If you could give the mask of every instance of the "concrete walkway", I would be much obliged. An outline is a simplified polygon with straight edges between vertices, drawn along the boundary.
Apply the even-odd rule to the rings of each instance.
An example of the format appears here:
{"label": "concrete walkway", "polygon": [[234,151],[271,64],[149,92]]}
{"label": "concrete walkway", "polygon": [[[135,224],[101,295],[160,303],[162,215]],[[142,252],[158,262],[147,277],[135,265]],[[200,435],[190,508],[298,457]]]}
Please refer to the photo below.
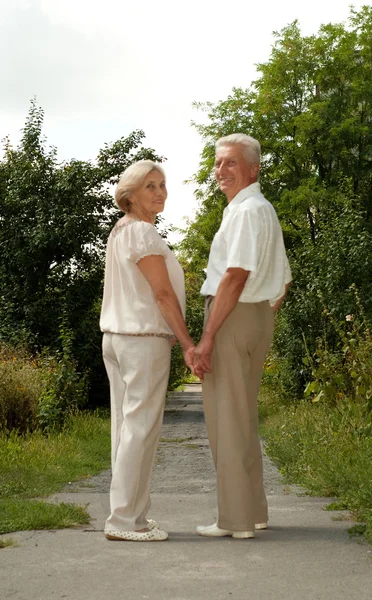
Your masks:
{"label": "concrete walkway", "polygon": [[227,600],[370,600],[372,596],[372,547],[349,538],[347,531],[351,524],[342,513],[325,512],[323,508],[331,500],[304,496],[282,484],[278,472],[266,457],[265,462],[266,485],[270,510],[270,529],[257,533],[255,540],[209,539],[195,535],[195,525],[212,523],[216,516],[214,472],[203,421],[200,386],[189,386],[184,393],[173,394],[167,407],[153,481],[151,517],[156,519],[169,533],[169,541],[161,543],[108,542],[101,533],[108,510],[109,472],[69,487],[65,492],[53,497],[54,501],[70,501],[87,506],[92,518],[91,527],[54,531],[20,532],[10,536],[18,541],[19,546],[0,550],[0,599],[5,600],[106,600],[110,598],[129,600],[183,600],[198,599]]}

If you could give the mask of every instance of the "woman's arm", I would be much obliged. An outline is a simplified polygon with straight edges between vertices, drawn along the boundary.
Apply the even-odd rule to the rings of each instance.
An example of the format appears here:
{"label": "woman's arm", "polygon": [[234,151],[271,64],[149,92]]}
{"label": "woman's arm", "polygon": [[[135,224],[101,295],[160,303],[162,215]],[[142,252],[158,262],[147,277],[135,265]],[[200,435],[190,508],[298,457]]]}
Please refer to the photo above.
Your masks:
{"label": "woman's arm", "polygon": [[193,358],[194,344],[188,332],[177,296],[174,291],[170,281],[164,257],[160,255],[150,255],[143,258],[137,262],[138,267],[150,285],[154,294],[157,303],[164,319],[179,341],[183,351],[186,364],[191,370],[193,363]]}

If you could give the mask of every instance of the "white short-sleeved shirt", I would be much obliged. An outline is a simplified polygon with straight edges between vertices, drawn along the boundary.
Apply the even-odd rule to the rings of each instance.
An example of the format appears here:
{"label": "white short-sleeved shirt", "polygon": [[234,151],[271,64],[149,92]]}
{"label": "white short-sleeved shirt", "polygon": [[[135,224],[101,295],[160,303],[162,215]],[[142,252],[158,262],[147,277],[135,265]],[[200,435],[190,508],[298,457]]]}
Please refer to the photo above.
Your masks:
{"label": "white short-sleeved shirt", "polygon": [[238,193],[224,210],[223,217],[220,228],[215,236],[211,247],[207,269],[207,277],[201,289],[201,294],[215,296],[222,277],[228,268],[241,268],[250,272],[244,288],[238,302],[254,303],[269,300],[272,305],[285,293],[285,285],[292,280],[291,272],[284,245],[281,227],[274,208],[265,198],[260,190],[260,185],[256,182],[245,188]]}
{"label": "white short-sleeved shirt", "polygon": [[181,266],[153,225],[142,221],[133,220],[122,224],[118,223],[111,232],[107,244],[104,289],[100,321],[101,331],[129,335],[174,335],[164,319],[159,308],[151,287],[137,265],[138,261],[148,255],[160,255],[164,256],[171,284],[179,301],[183,313],[185,316],[185,297],[184,274]]}

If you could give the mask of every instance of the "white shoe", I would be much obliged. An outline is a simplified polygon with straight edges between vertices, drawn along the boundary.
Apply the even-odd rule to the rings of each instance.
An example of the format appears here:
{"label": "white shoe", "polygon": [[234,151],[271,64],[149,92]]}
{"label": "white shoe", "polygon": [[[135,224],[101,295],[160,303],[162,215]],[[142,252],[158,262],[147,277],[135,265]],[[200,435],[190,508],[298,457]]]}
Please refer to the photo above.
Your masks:
{"label": "white shoe", "polygon": [[268,529],[268,523],[266,522],[262,522],[264,523],[255,524],[255,529],[258,530],[263,530]]}
{"label": "white shoe", "polygon": [[233,538],[242,539],[254,538],[255,536],[254,532],[250,531],[235,531],[225,530],[218,527],[216,523],[209,526],[199,526],[195,529],[199,535],[207,537],[219,537],[232,536]]}
{"label": "white shoe", "polygon": [[155,520],[151,519],[147,519],[147,526],[149,530],[151,530],[155,528],[159,529],[159,525],[158,524]]}
{"label": "white shoe", "polygon": [[156,541],[164,541],[168,539],[168,533],[164,531],[157,528],[152,528],[151,530],[143,532],[137,531],[121,531],[105,530],[104,534],[107,539],[113,541],[141,541],[145,542]]}

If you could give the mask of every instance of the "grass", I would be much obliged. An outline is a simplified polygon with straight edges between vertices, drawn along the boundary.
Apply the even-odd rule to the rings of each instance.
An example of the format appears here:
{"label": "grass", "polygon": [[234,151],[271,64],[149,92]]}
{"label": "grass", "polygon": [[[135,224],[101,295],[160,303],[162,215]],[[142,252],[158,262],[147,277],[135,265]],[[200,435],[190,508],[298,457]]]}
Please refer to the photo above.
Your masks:
{"label": "grass", "polygon": [[89,523],[90,518],[85,508],[69,503],[54,504],[42,501],[32,500],[19,500],[7,499],[0,502],[0,533],[4,534],[16,531],[66,528]]}
{"label": "grass", "polygon": [[69,482],[86,479],[109,467],[110,461],[110,422],[108,417],[89,413],[79,413],[69,419],[61,433],[44,435],[38,432],[21,436],[13,431],[8,435],[0,434],[0,532],[5,533],[27,529],[37,529],[69,527],[78,523],[85,524],[89,518],[85,509],[71,505],[58,505],[41,502],[39,499],[58,492]]}
{"label": "grass", "polygon": [[9,547],[13,547],[17,545],[15,541],[11,538],[2,538],[4,539],[0,539],[0,549],[8,548]]}
{"label": "grass", "polygon": [[167,392],[167,398],[173,394],[171,393],[178,392],[183,392],[185,387],[185,384],[183,383],[181,383],[172,388],[171,390]]}
{"label": "grass", "polygon": [[338,498],[338,502],[330,509],[346,509],[352,512],[356,520],[363,524],[354,529],[359,533],[362,529],[367,540],[372,542],[372,436],[365,433],[363,412],[356,404],[339,410],[320,403],[312,404],[306,400],[295,403],[280,403],[270,391],[264,389],[260,399],[261,434],[265,440],[267,453],[279,467],[287,482],[303,485],[310,494]]}
{"label": "grass", "polygon": [[200,384],[200,380],[198,376],[191,374],[193,373],[189,373],[184,380],[185,384],[191,384],[195,383],[196,384]]}
{"label": "grass", "polygon": [[170,395],[174,392],[180,392],[184,391],[186,385],[191,384],[200,384],[200,379],[196,376],[190,373],[182,380],[182,383],[178,383],[180,384],[174,386],[169,392],[168,390],[168,395]]}

